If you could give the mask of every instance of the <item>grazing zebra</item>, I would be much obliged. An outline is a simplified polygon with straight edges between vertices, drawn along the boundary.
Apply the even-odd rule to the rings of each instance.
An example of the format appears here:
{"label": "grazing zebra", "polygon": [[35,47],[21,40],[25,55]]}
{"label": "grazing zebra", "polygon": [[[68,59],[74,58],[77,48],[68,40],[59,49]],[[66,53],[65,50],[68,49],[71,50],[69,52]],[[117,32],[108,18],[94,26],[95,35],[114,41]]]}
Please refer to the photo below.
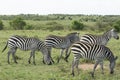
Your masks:
{"label": "grazing zebra", "polygon": [[[50,54],[51,56],[51,52],[52,48],[62,49],[61,52],[60,56],[59,57],[57,62],[59,63],[60,60],[62,56],[64,50],[66,49],[66,55],[68,55],[69,54],[68,50],[71,45],[72,44],[77,41],[79,41],[79,33],[75,32],[71,33],[69,33],[69,34],[65,36],[61,36],[51,35],[47,36],[47,39],[46,37],[45,42],[48,48]],[[65,58],[66,60],[67,63],[67,58]],[[68,56],[66,56],[66,57],[67,57]],[[54,62],[54,61],[53,60],[53,62]]]}
{"label": "grazing zebra", "polygon": [[103,60],[106,59],[110,61],[110,67],[109,65],[110,69],[110,70],[111,75],[114,71],[115,64],[117,57],[118,56],[114,57],[114,56],[110,49],[106,47],[103,45],[92,44],[81,42],[80,41],[75,43],[74,43],[71,48],[71,52],[73,53],[74,57],[74,59],[72,65],[72,74],[74,77],[74,69],[75,65],[78,71],[78,69],[79,59],[82,58],[88,59],[91,60],[95,60],[95,64],[93,70],[91,74],[92,74],[92,77],[94,77],[94,73],[96,68],[98,64],[100,64],[102,71],[102,73],[104,73],[103,70]]}
{"label": "grazing zebra", "polygon": [[51,64],[51,62],[49,54],[46,46],[44,42],[36,38],[32,38],[31,36],[31,38],[23,37],[16,35],[14,36],[13,36],[9,38],[5,47],[2,52],[4,52],[4,51],[7,47],[8,46],[10,48],[8,52],[8,64],[10,64],[9,57],[12,52],[12,56],[13,58],[15,63],[17,63],[16,58],[15,60],[15,55],[17,48],[18,48],[25,51],[30,50],[31,50],[30,56],[28,62],[31,63],[31,57],[33,57],[33,64],[35,64],[35,51],[38,50],[42,52],[43,56],[43,62],[45,62],[47,64]]}
{"label": "grazing zebra", "polygon": [[97,36],[97,35],[86,34],[80,37],[80,41],[88,43],[97,44],[102,45],[106,45],[108,42],[112,37],[116,39],[119,39],[119,37],[117,33],[114,29],[112,29],[106,32],[102,35]]}

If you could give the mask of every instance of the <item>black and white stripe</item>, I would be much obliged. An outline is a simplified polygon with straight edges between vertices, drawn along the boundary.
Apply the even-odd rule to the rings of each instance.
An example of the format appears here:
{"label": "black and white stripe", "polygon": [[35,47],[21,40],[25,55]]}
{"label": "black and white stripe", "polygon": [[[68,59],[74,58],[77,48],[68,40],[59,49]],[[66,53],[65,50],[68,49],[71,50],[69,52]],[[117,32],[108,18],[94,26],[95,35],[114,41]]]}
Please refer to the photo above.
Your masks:
{"label": "black and white stripe", "polygon": [[45,63],[50,64],[51,64],[49,52],[48,54],[48,50],[46,44],[42,41],[36,38],[32,38],[31,36],[31,38],[23,37],[16,35],[14,36],[13,36],[9,38],[5,47],[2,52],[7,48],[7,46],[10,48],[8,52],[8,63],[10,63],[9,58],[10,54],[12,53],[13,58],[15,63],[17,63],[17,62],[14,55],[15,55],[17,48],[18,48],[25,51],[27,50],[31,50],[30,57],[28,62],[31,63],[31,57],[33,57],[33,62],[35,65],[35,52],[36,50],[40,50],[42,52],[44,60]]}
{"label": "black and white stripe", "polygon": [[92,76],[94,76],[94,72],[98,64],[102,65],[101,66],[102,72],[103,74],[103,60],[106,59],[110,61],[110,73],[112,74],[114,71],[115,62],[117,58],[118,57],[114,57],[114,56],[110,49],[106,47],[103,45],[91,44],[83,42],[80,42],[80,41],[72,45],[71,50],[72,54],[73,52],[74,58],[72,65],[72,74],[74,77],[74,67],[75,65],[78,70],[79,59],[82,58],[86,59],[95,60],[95,64],[93,69]]}
{"label": "black and white stripe", "polygon": [[119,39],[119,37],[117,33],[114,29],[112,29],[106,32],[102,35],[98,35],[86,34],[80,37],[80,41],[88,43],[93,44],[106,45],[108,42],[112,37],[116,39]]}
{"label": "black and white stripe", "polygon": [[[62,49],[61,52],[61,54],[59,58],[58,59],[58,63],[61,58],[64,50],[66,49],[66,55],[70,55],[69,54],[68,50],[71,45],[72,44],[77,41],[79,41],[79,33],[75,32],[73,33],[71,33],[65,36],[61,36],[51,35],[47,36],[47,39],[46,37],[45,42],[48,48],[50,53],[51,53],[52,48]],[[66,60],[67,62],[67,57]]]}

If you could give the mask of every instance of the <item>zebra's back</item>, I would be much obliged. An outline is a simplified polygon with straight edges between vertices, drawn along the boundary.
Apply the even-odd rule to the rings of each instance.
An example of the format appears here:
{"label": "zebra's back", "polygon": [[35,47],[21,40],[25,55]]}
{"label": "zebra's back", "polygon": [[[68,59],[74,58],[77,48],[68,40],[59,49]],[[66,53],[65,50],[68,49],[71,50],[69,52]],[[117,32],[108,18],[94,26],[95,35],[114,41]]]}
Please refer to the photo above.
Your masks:
{"label": "zebra's back", "polygon": [[30,38],[18,36],[16,35],[17,36],[13,36],[8,39],[8,45],[11,49],[13,47],[14,48],[18,48],[22,50],[29,50],[37,48],[36,49],[38,48],[38,44],[42,44],[42,43],[39,39],[35,38]]}
{"label": "zebra's back", "polygon": [[48,47],[61,48],[59,49],[63,48],[65,48],[69,45],[66,44],[70,44],[70,42],[67,38],[60,36],[51,35],[49,36],[45,39],[46,46],[47,45]]}
{"label": "zebra's back", "polygon": [[75,55],[80,55],[80,57],[93,60],[99,57],[102,58],[108,58],[109,59],[111,57],[112,53],[109,48],[108,48],[103,45],[91,44],[83,42],[78,42],[74,44],[73,44],[71,48],[71,50],[74,56]]}
{"label": "zebra's back", "polygon": [[100,44],[97,42],[101,42],[96,40],[98,40],[98,36],[90,34],[86,34],[80,37],[80,41],[83,42],[93,44]]}

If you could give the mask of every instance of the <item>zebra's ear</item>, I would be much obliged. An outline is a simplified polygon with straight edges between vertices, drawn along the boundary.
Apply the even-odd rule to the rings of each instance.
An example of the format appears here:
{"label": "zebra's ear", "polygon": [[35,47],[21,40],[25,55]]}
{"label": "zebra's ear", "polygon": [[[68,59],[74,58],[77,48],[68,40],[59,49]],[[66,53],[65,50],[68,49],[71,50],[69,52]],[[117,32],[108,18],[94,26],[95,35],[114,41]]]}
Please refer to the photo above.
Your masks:
{"label": "zebra's ear", "polygon": [[113,59],[116,60],[118,59],[118,56],[117,56]]}

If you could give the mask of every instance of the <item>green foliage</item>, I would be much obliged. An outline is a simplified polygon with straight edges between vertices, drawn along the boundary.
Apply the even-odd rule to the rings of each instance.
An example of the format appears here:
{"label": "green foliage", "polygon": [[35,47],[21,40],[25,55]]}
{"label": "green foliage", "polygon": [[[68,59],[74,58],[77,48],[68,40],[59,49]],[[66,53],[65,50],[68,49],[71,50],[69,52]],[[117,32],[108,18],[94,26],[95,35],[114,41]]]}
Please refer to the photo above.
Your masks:
{"label": "green foliage", "polygon": [[25,31],[26,30],[31,30],[35,28],[31,25],[27,24],[28,25],[24,26]]}
{"label": "green foliage", "polygon": [[64,30],[64,26],[63,25],[56,22],[49,22],[45,24],[49,26],[45,29],[52,31],[57,30]]}
{"label": "green foliage", "polygon": [[25,20],[24,22],[22,18],[16,18],[10,22],[10,26],[14,28],[12,29],[19,30],[23,30],[25,25],[26,25],[26,24]]}
{"label": "green foliage", "polygon": [[120,32],[120,20],[116,22],[113,24],[113,26],[118,32]]}
{"label": "green foliage", "polygon": [[81,23],[77,21],[73,21],[72,24],[72,29],[77,30],[83,30],[84,26],[83,23]]}
{"label": "green foliage", "polygon": [[4,25],[3,24],[3,23],[0,19],[0,30],[2,30]]}

